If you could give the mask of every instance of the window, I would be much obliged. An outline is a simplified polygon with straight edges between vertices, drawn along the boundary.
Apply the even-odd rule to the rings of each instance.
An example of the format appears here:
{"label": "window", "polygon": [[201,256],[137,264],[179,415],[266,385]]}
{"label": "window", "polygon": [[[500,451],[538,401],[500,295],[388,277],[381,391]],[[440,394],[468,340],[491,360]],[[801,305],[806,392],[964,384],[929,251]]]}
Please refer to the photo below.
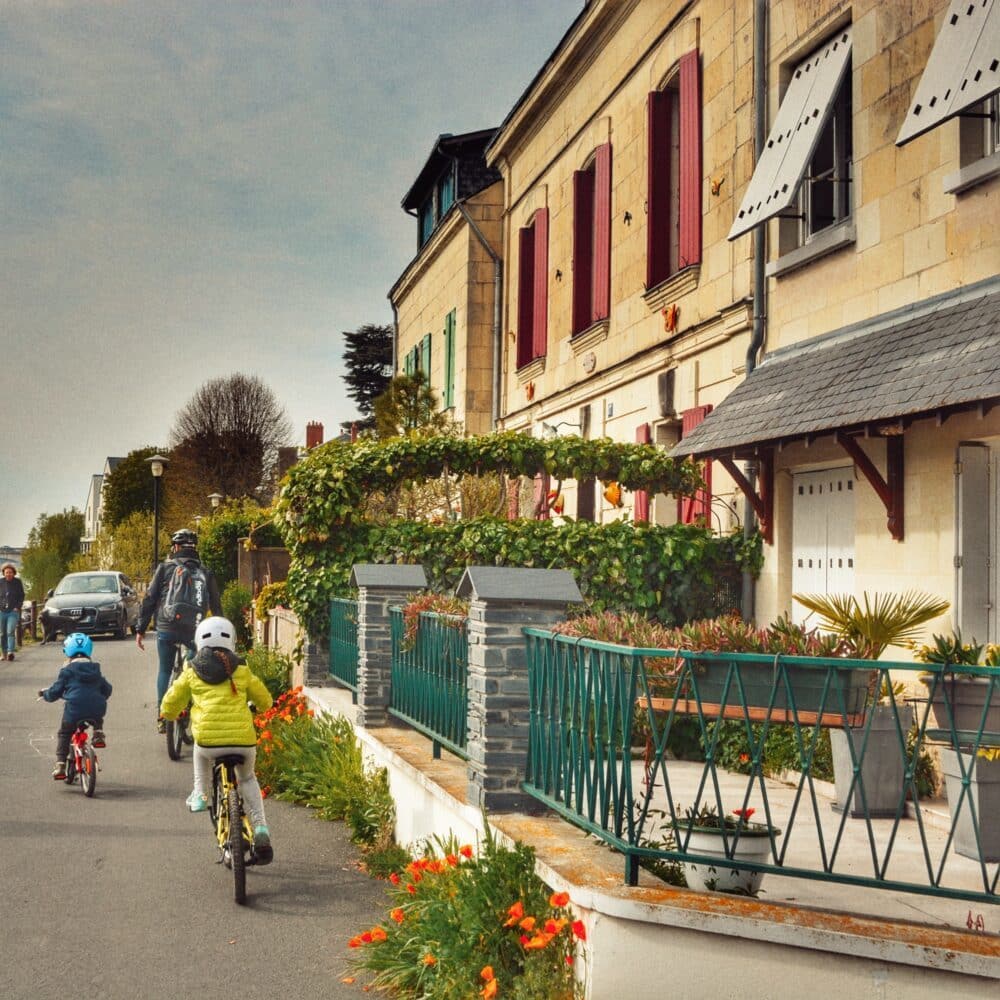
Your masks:
{"label": "window", "polygon": [[418,227],[419,245],[423,246],[431,236],[435,225],[434,206],[434,201],[431,196],[421,205],[418,215]]}
{"label": "window", "polygon": [[422,339],[419,349],[415,348],[415,350],[419,350],[416,360],[416,367],[424,374],[427,384],[430,385],[431,371],[431,336],[428,332]]}
{"label": "window", "polygon": [[585,168],[574,173],[573,266],[572,332],[574,336],[597,322],[608,318],[610,311],[610,248],[611,174],[611,146],[609,142],[597,148],[591,161]]}
{"label": "window", "polygon": [[438,219],[442,218],[448,211],[454,202],[455,198],[455,186],[453,173],[450,171],[439,179],[437,187],[438,205]]}
{"label": "window", "polygon": [[790,225],[781,229],[782,253],[849,218],[851,211],[851,30],[848,26],[794,68],[771,131],[758,160],[728,238],[732,240],[748,232],[761,223],[782,213],[790,214]]}
{"label": "window", "polygon": [[943,187],[945,192],[956,194],[1000,173],[1000,95],[995,94],[959,115],[959,153],[960,167],[958,171],[944,177]]}
{"label": "window", "polygon": [[[712,499],[711,482],[712,464],[711,460],[706,460],[701,474],[707,488],[698,491],[694,497],[679,497],[678,502],[678,513],[677,518],[680,523],[710,525]],[[712,404],[692,408],[682,412],[681,439],[691,433],[713,409]]]}
{"label": "window", "polygon": [[446,410],[455,406],[455,337],[456,311],[452,310],[446,317],[443,337],[444,341],[444,360],[443,406]]}
{"label": "window", "polygon": [[521,368],[538,358],[545,356],[547,351],[548,249],[548,209],[542,208],[535,212],[529,225],[520,229],[518,247],[517,338],[516,342],[517,368]]}
{"label": "window", "polygon": [[648,150],[647,161],[647,288],[652,288],[681,269],[701,261],[701,120],[699,62],[698,53],[695,49],[681,58],[676,76],[661,90],[650,92],[647,101]]}
{"label": "window", "polygon": [[455,177],[453,168],[449,168],[447,172],[443,174],[438,178],[429,194],[418,210],[418,247],[422,247],[430,238],[438,224],[455,202]]}

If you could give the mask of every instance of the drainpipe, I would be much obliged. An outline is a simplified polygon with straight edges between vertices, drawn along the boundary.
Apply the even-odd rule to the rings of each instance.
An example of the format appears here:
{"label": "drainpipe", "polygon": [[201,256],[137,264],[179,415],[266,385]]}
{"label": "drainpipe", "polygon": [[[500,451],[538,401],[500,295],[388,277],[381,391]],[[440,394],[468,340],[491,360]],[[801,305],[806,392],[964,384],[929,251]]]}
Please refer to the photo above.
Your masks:
{"label": "drainpipe", "polygon": [[395,377],[396,373],[398,346],[398,308],[390,297],[390,304],[393,316],[392,341],[392,355],[391,359],[392,367],[392,377]]}
{"label": "drainpipe", "polygon": [[[767,94],[767,60],[768,0],[754,0],[754,134],[756,161],[760,159],[766,142]],[[767,222],[761,222],[756,228],[754,238],[753,277],[753,307],[752,334],[745,358],[746,378],[754,371],[766,336],[766,296]],[[742,595],[741,605],[745,619],[752,620],[755,614],[755,591],[753,578],[749,572],[744,572],[742,580]],[[744,537],[750,536],[757,527],[755,512],[747,499],[744,506]],[[748,462],[744,467],[744,473],[751,487],[757,488],[756,462]]]}
{"label": "drainpipe", "polygon": [[501,382],[501,327],[502,307],[501,303],[503,262],[501,258],[493,249],[469,213],[462,201],[456,201],[457,206],[463,217],[493,262],[494,268],[494,311],[492,335],[493,341],[493,380],[491,413],[493,429],[495,429],[499,419],[499,406]]}

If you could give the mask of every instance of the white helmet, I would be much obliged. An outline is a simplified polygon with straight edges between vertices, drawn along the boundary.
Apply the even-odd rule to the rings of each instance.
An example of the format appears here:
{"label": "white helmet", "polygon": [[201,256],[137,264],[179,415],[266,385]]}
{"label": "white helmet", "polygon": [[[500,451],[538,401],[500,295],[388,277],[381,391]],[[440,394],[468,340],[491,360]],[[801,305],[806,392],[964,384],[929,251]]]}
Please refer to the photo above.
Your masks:
{"label": "white helmet", "polygon": [[225,648],[235,653],[236,628],[228,619],[216,616],[204,620],[196,629],[195,640],[196,647],[199,652],[205,647],[216,648]]}

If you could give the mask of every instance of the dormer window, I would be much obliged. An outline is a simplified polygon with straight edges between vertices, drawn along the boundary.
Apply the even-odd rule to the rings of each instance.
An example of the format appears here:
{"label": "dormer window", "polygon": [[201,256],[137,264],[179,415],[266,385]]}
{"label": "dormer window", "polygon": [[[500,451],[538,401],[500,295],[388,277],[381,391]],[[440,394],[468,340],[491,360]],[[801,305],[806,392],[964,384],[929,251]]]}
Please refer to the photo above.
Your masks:
{"label": "dormer window", "polygon": [[449,165],[448,169],[437,179],[430,193],[420,207],[418,213],[418,230],[419,246],[423,246],[430,238],[436,227],[444,217],[455,202],[455,178],[453,166]]}

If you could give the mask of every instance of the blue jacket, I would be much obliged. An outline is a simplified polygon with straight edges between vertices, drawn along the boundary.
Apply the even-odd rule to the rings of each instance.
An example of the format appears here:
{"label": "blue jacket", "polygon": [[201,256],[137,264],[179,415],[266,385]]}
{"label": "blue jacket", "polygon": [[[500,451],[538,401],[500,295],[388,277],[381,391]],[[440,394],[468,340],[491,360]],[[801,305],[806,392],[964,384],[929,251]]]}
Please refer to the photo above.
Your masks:
{"label": "blue jacket", "polygon": [[49,703],[63,698],[65,705],[63,717],[65,721],[77,722],[86,719],[103,719],[107,708],[107,699],[112,695],[112,684],[102,675],[99,662],[77,658],[66,663],[61,669],[55,681],[41,696]]}

